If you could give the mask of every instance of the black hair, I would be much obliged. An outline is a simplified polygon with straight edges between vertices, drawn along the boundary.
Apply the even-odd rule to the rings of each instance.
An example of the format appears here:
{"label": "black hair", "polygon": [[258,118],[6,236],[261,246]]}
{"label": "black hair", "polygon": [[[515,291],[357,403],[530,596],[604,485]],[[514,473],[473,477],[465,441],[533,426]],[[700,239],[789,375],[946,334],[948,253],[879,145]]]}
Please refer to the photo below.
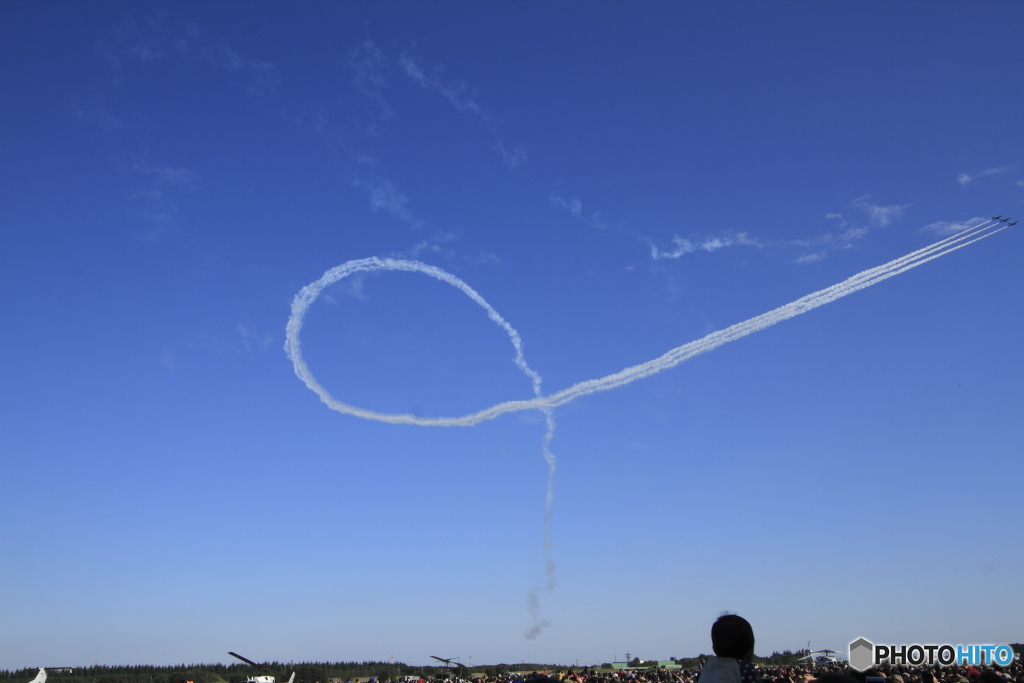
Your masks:
{"label": "black hair", "polygon": [[743,659],[753,650],[755,641],[753,631],[749,622],[738,615],[727,614],[719,617],[712,626],[711,633],[713,649],[717,656]]}

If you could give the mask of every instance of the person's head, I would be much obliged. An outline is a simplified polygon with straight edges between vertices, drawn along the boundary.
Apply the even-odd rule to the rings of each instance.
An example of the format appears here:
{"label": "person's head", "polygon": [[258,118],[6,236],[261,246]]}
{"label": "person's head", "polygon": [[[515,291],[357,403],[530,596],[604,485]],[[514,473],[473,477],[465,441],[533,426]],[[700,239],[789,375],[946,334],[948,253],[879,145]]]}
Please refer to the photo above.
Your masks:
{"label": "person's head", "polygon": [[719,617],[712,626],[711,633],[713,649],[716,655],[720,657],[727,657],[744,660],[749,660],[753,655],[755,641],[752,628],[748,621],[737,615],[727,614]]}

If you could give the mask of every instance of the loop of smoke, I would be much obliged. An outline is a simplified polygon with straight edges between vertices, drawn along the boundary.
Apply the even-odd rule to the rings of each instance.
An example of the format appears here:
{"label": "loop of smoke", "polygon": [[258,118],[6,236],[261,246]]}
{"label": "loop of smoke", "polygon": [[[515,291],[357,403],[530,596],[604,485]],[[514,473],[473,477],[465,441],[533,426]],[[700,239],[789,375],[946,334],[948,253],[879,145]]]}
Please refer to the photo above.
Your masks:
{"label": "loop of smoke", "polygon": [[[551,523],[556,459],[549,448],[555,429],[553,409],[583,396],[612,389],[667,370],[692,358],[875,284],[995,234],[1006,228],[993,221],[986,221],[968,229],[880,266],[863,271],[841,282],[803,297],[785,305],[672,349],[657,358],[600,378],[580,382],[547,397],[542,392],[542,377],[528,365],[523,354],[521,336],[490,304],[465,282],[444,270],[417,261],[373,258],[349,261],[329,270],[318,280],[304,287],[295,297],[286,330],[285,351],[293,363],[295,374],[332,410],[362,418],[386,423],[425,426],[471,426],[510,412],[539,409],[545,417],[546,429],[542,449],[549,470],[545,503],[543,548],[547,583],[530,591],[527,599],[529,612],[535,624],[523,635],[532,640],[550,623],[538,617],[540,590],[552,590],[555,586],[555,566],[551,556]],[[408,414],[382,413],[353,406],[337,400],[317,382],[302,357],[300,335],[306,312],[325,287],[356,273],[388,270],[418,272],[446,283],[460,290],[487,312],[489,318],[507,333],[515,350],[514,362],[531,381],[534,399],[503,402],[465,416],[428,418]]]}
{"label": "loop of smoke", "polygon": [[[393,423],[409,423],[421,425],[460,425],[459,418],[428,419],[407,415],[395,415],[366,410],[337,401],[315,379],[302,357],[300,347],[300,333],[306,311],[324,288],[354,273],[387,270],[418,272],[435,278],[460,290],[487,312],[489,318],[507,333],[515,350],[514,362],[530,380],[536,400],[542,400],[542,377],[528,365],[523,354],[521,336],[500,314],[469,285],[457,277],[438,268],[416,261],[368,258],[346,262],[330,270],[319,280],[303,288],[295,298],[287,328],[285,350],[293,362],[296,374],[332,409],[367,419]],[[550,622],[539,617],[539,600],[541,590],[552,591],[555,586],[555,564],[552,558],[552,521],[554,490],[554,477],[557,461],[550,448],[556,426],[552,409],[542,404],[534,407],[542,412],[545,418],[546,431],[542,443],[542,451],[548,470],[543,523],[544,533],[542,546],[545,563],[546,583],[530,590],[527,597],[527,608],[534,625],[523,634],[528,639],[535,639]]]}

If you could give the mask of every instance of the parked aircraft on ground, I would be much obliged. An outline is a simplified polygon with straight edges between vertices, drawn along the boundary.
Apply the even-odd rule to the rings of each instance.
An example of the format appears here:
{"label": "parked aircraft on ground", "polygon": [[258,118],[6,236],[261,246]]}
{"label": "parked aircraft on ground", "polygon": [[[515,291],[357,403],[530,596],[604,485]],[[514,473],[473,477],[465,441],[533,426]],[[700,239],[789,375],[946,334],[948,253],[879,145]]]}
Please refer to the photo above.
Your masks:
{"label": "parked aircraft on ground", "polygon": [[[270,675],[257,675],[247,679],[245,683],[275,683],[275,677]],[[234,652],[227,652],[232,656],[245,662],[258,669],[261,667],[256,663]],[[294,683],[295,676],[295,672],[293,671],[287,683]]]}

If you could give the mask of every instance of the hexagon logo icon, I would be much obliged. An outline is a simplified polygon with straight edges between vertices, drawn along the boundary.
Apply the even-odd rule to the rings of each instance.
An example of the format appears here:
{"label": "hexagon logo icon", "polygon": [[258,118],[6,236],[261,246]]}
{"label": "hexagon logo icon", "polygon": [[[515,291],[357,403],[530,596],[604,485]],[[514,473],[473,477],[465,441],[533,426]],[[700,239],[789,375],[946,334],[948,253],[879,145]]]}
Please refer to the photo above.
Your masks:
{"label": "hexagon logo icon", "polygon": [[849,666],[854,669],[861,672],[865,671],[873,666],[873,644],[865,638],[861,637],[849,644]]}

